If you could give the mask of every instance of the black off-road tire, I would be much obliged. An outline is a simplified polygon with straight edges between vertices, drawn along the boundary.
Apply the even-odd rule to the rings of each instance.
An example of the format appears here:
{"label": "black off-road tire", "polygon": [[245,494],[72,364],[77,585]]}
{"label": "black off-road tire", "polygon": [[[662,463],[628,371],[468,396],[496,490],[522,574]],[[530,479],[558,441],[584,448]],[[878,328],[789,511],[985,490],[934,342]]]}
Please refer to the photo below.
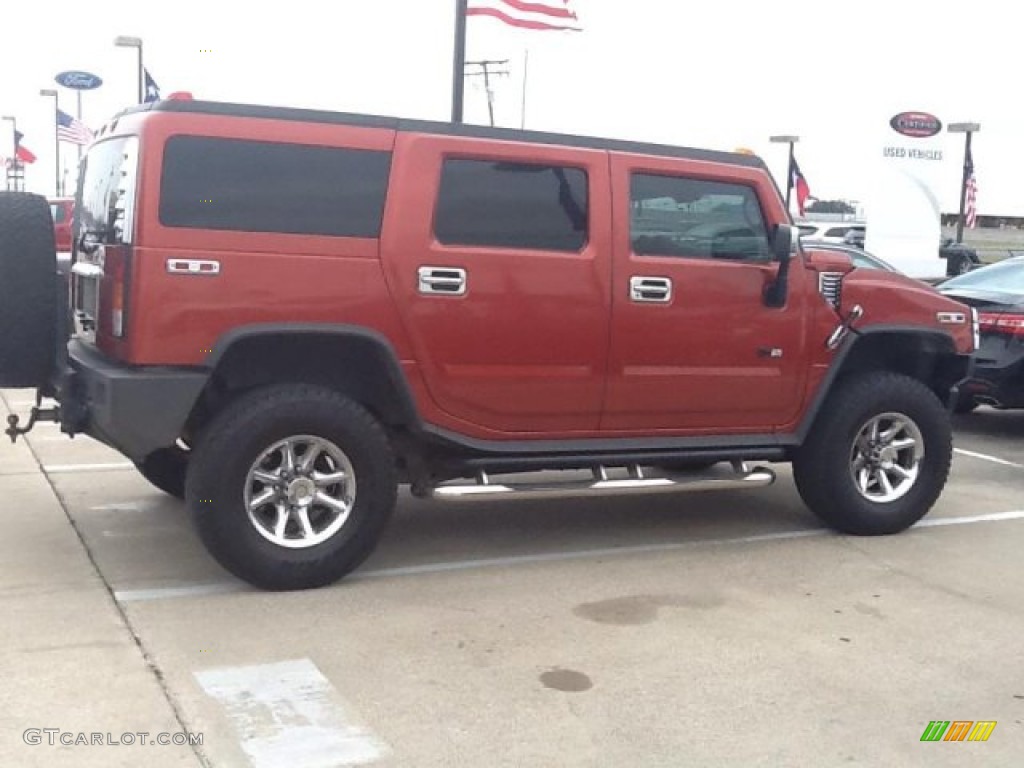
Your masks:
{"label": "black off-road tire", "polygon": [[[372,553],[393,512],[397,496],[396,461],[384,430],[365,408],[335,391],[311,385],[294,384],[269,387],[248,393],[231,404],[204,429],[193,449],[186,478],[186,500],[199,536],[213,557],[229,572],[259,588],[269,590],[295,590],[317,588],[336,582],[363,562]],[[249,472],[262,453],[279,441],[302,435],[327,440],[343,452],[353,468],[356,490],[350,513],[341,528],[328,539],[307,548],[294,549],[277,544],[262,535],[249,515],[244,498]]]}
{"label": "black off-road tire", "polygon": [[[930,511],[945,486],[952,462],[952,432],[950,416],[937,396],[918,380],[899,374],[887,372],[871,372],[853,376],[839,384],[826,402],[805,444],[795,454],[793,464],[794,479],[802,499],[818,517],[833,528],[846,533],[865,536],[893,534],[910,527]],[[858,488],[852,468],[855,442],[862,427],[873,418],[887,413],[900,414],[910,419],[921,433],[924,451],[916,479],[902,497],[883,502],[866,498]]]}
{"label": "black off-road tire", "polygon": [[56,345],[57,265],[53,218],[47,200],[38,195],[0,190],[0,388],[34,388],[45,383],[54,370]]}
{"label": "black off-road tire", "polygon": [[154,486],[165,493],[180,500],[185,499],[185,482],[190,453],[177,446],[157,450],[148,456],[141,462],[136,463],[137,470]]}

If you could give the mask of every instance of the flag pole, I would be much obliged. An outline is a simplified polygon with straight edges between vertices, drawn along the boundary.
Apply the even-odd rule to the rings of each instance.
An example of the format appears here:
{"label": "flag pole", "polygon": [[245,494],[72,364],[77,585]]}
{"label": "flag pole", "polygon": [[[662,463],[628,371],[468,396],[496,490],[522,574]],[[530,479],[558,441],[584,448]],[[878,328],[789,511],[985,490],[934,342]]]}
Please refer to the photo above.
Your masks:
{"label": "flag pole", "polygon": [[528,70],[529,60],[529,50],[527,47],[524,51],[524,63],[523,74],[522,95],[521,118],[521,129],[525,131],[526,125],[527,93]]}
{"label": "flag pole", "polygon": [[469,0],[456,0],[455,38],[454,43],[452,95],[452,122],[458,124],[463,123],[464,84],[465,66],[466,28],[467,6]]}

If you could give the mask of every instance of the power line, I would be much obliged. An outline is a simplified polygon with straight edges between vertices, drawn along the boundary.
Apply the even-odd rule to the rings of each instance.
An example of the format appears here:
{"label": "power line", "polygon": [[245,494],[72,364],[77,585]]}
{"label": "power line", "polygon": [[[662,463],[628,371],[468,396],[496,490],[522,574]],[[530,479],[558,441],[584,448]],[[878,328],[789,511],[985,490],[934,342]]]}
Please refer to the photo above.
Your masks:
{"label": "power line", "polygon": [[487,60],[466,62],[465,67],[479,67],[481,71],[475,72],[467,72],[465,77],[483,77],[487,100],[490,124],[493,128],[495,124],[494,113],[494,94],[491,84],[491,76],[507,76],[510,74],[508,69],[501,69],[495,67],[501,67],[508,64],[508,59],[503,60]]}

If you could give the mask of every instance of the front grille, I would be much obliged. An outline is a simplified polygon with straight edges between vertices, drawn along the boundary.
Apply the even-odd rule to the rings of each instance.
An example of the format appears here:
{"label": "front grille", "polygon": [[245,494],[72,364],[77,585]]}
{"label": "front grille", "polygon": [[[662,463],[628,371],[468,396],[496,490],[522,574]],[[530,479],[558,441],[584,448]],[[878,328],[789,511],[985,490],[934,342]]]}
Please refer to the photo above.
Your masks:
{"label": "front grille", "polygon": [[819,275],[819,291],[832,308],[837,309],[840,305],[842,281],[845,274],[837,272],[824,272]]}

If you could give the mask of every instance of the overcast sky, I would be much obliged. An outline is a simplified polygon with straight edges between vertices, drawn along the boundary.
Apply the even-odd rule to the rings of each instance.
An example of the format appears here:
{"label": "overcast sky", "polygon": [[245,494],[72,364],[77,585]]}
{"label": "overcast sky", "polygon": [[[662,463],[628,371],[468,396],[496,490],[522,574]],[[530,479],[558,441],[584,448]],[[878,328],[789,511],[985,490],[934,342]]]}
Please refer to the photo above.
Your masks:
{"label": "overcast sky", "polygon": [[[980,213],[1024,216],[1021,145],[1024,123],[1018,79],[1021,29],[1008,21],[1005,0],[974,0],[969,4],[932,0],[839,4],[817,0],[717,0],[713,4],[658,0],[574,0],[583,33],[520,31],[488,18],[469,19],[469,59],[509,59],[509,73],[496,86],[498,124],[519,127],[524,50],[530,49],[526,123],[528,128],[725,149],[748,147],[766,159],[779,179],[785,170],[785,148],[766,141],[772,133],[800,134],[797,156],[815,197],[863,200],[872,186],[871,170],[892,114],[909,110],[931,111],[944,122],[977,121],[984,127],[974,139]],[[144,38],[146,66],[165,94],[184,89],[203,99],[331,109],[445,120],[449,119],[454,0],[301,0],[263,5],[235,0],[155,2],[116,0],[20,2],[0,44],[0,115],[16,115],[26,144],[40,159],[29,170],[29,188],[49,194],[53,186],[52,100],[37,95],[61,69],[83,69],[102,76],[105,85],[84,95],[83,119],[93,128],[135,99],[135,51],[112,46],[117,34]],[[947,136],[940,194],[943,210],[956,210],[963,137]],[[467,85],[467,122],[486,123],[486,101],[475,77]],[[10,123],[0,124],[0,154],[10,154]],[[62,109],[74,113],[74,93],[60,88]]]}

